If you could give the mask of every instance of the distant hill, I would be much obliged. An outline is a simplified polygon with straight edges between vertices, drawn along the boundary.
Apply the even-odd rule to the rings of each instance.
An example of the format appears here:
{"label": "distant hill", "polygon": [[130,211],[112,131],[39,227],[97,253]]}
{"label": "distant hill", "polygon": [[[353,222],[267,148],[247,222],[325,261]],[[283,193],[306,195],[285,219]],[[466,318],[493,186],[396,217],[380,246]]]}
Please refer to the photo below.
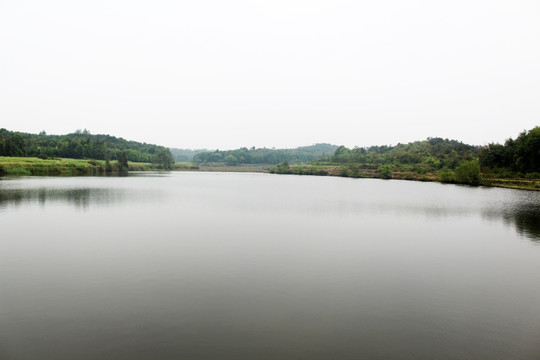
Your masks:
{"label": "distant hill", "polygon": [[540,174],[540,125],[530,130],[522,132],[515,140],[511,138],[507,139],[504,145],[492,143],[482,147],[469,145],[458,141],[439,138],[429,138],[425,140],[391,146],[376,146],[365,148],[357,148],[349,149],[341,145],[329,159],[332,163],[367,165],[374,167],[381,165],[420,165],[429,170],[448,169],[457,169],[463,162],[476,161],[483,172],[491,176],[505,178],[518,178],[523,177],[538,178]]}
{"label": "distant hill", "polygon": [[324,143],[312,145],[300,147],[292,149],[279,149],[257,148],[253,147],[249,149],[244,147],[236,150],[218,151],[220,150],[203,152],[194,155],[193,160],[197,164],[214,163],[225,163],[229,165],[244,164],[278,164],[282,162],[296,163],[312,161],[331,156],[338,146]]}
{"label": "distant hill", "polygon": [[483,147],[470,145],[454,140],[434,138],[391,146],[356,147],[351,149],[340,145],[332,155],[321,160],[292,165],[286,162],[281,163],[277,166],[268,170],[272,173],[306,175],[327,175],[358,178],[402,179],[478,185],[495,186],[533,190],[540,190],[540,125],[528,131],[523,131],[515,140],[510,138],[502,145],[493,143]]}
{"label": "distant hill", "polygon": [[180,162],[189,162],[193,160],[193,158],[196,154],[210,151],[207,149],[194,149],[196,150],[190,149],[169,148],[170,151],[175,161]]}
{"label": "distant hill", "polygon": [[118,160],[124,151],[128,161],[156,163],[160,162],[165,158],[172,160],[172,155],[167,147],[127,140],[108,135],[93,135],[87,130],[78,130],[73,133],[65,135],[48,135],[44,132],[37,134],[15,132],[0,128],[0,156],[60,157],[65,158],[107,160]]}
{"label": "distant hill", "polygon": [[341,163],[348,163],[371,164],[377,165],[384,164],[424,164],[438,169],[443,167],[454,168],[463,161],[468,161],[476,158],[480,149],[479,147],[465,144],[456,140],[452,140],[439,138],[429,138],[425,140],[412,142],[405,144],[399,144],[395,146],[375,146],[364,148],[357,148],[349,149],[343,146],[338,148],[330,159],[332,162]]}

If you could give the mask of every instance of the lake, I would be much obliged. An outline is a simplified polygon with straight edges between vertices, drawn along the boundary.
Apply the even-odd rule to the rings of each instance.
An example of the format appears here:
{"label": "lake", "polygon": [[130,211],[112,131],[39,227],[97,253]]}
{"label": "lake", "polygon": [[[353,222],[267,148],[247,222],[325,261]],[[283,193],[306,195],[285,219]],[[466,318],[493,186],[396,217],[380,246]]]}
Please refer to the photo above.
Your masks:
{"label": "lake", "polygon": [[389,180],[259,174],[182,172],[178,173],[146,173],[125,177],[20,178],[0,180],[0,359],[381,359],[540,359],[540,192]]}

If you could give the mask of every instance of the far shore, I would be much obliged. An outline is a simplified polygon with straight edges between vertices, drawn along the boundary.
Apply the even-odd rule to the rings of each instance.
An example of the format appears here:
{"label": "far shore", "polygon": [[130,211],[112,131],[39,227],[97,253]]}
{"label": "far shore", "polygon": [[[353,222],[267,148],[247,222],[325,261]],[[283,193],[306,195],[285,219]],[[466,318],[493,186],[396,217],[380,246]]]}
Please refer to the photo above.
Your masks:
{"label": "far shore", "polygon": [[[29,157],[0,157],[0,176],[84,176],[113,174],[118,173],[117,161],[107,162],[103,160],[56,158],[44,159]],[[270,164],[240,164],[231,166],[221,163],[201,164],[197,165],[192,163],[184,162],[174,163],[170,169],[164,169],[153,163],[146,163],[128,162],[130,172],[143,171],[190,171],[213,172],[241,172],[270,173],[275,172],[276,165]],[[305,164],[295,165],[301,166],[303,171],[294,175],[336,176],[341,177],[364,178],[382,178],[374,169],[362,169],[353,175],[343,171],[343,167],[337,166],[331,166],[317,167],[316,171]],[[480,185],[483,186],[540,191],[540,179],[525,179],[513,178],[509,179],[497,178],[488,178],[484,176]],[[431,172],[423,174],[395,171],[390,178],[400,180],[427,181],[438,181],[438,174]]]}

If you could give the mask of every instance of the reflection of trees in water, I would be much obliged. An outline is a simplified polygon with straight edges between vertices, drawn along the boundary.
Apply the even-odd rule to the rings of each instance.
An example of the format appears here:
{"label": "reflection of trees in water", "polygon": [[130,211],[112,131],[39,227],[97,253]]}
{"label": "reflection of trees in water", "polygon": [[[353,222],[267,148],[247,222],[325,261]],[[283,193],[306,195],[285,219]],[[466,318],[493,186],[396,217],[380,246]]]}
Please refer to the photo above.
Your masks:
{"label": "reflection of trees in water", "polygon": [[540,204],[527,204],[523,206],[513,208],[504,212],[504,219],[509,222],[513,223],[520,234],[528,236],[532,240],[540,243]]}
{"label": "reflection of trees in water", "polygon": [[119,201],[122,197],[122,193],[118,191],[107,189],[86,188],[58,189],[37,188],[35,189],[8,189],[0,190],[0,207],[4,207],[8,205],[13,205],[18,206],[25,203],[38,203],[43,206],[50,202],[63,202],[74,205],[77,207],[86,208],[92,203],[101,204],[110,204]]}
{"label": "reflection of trees in water", "polygon": [[514,227],[519,234],[525,236],[531,240],[540,243],[540,204],[525,202],[518,205],[514,204],[515,205],[498,208],[492,208],[486,209],[483,213],[484,216],[491,219],[498,220],[502,219],[505,223]]}

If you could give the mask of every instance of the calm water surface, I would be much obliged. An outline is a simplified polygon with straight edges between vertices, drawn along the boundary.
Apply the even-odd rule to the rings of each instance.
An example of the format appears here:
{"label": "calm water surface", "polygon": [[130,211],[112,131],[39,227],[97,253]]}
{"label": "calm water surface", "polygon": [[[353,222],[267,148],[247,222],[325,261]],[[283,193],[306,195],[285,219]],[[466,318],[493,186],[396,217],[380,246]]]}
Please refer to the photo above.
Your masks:
{"label": "calm water surface", "polygon": [[540,359],[540,193],[490,188],[476,188],[430,183],[256,174],[198,173],[148,174],[128,177],[34,178],[0,180],[0,359],[491,359]]}

